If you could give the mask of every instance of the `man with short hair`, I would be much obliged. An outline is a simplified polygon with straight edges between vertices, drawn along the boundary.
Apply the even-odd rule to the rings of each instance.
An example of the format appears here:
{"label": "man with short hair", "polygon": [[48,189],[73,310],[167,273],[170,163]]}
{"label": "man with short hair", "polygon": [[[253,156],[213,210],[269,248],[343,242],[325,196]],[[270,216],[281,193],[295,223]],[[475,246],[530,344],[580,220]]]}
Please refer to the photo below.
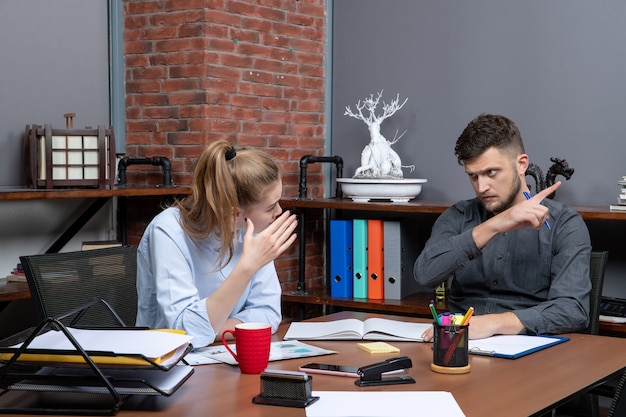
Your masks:
{"label": "man with short hair", "polygon": [[[420,285],[433,287],[444,281],[451,280],[448,304],[451,311],[464,313],[470,306],[475,308],[468,335],[473,339],[488,337],[497,334],[554,334],[582,330],[587,326],[589,318],[589,294],[592,286],[589,277],[590,239],[586,225],[578,213],[564,204],[545,198],[560,187],[560,181],[531,197],[524,177],[529,163],[520,133],[514,122],[501,115],[481,114],[469,123],[456,142],[455,151],[459,164],[463,166],[476,195],[474,199],[458,202],[444,212],[434,224],[431,235],[414,266],[414,276]],[[432,328],[423,335],[425,340],[432,339]]]}

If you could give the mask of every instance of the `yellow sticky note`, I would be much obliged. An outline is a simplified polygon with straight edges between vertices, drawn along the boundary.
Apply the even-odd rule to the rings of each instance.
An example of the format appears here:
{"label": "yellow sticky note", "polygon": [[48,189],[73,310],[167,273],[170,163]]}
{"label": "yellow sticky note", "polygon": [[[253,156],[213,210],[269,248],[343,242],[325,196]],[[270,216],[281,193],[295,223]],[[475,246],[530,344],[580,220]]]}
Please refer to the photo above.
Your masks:
{"label": "yellow sticky note", "polygon": [[400,352],[400,349],[396,347],[385,342],[369,342],[367,343],[357,343],[357,346],[361,349],[366,351],[370,353],[395,353]]}

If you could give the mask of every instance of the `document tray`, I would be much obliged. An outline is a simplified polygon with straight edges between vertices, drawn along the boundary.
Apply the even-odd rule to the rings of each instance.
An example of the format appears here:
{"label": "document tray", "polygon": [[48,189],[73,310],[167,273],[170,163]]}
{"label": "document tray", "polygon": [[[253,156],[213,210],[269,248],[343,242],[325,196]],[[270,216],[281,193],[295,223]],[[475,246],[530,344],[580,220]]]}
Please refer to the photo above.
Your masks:
{"label": "document tray", "polygon": [[[19,347],[0,347],[0,351],[7,359],[0,366],[0,414],[38,414],[113,415],[117,413],[128,395],[159,395],[168,396],[175,392],[193,373],[193,368],[188,365],[175,366],[171,363],[165,368],[149,360],[141,367],[129,366],[100,366],[95,363],[91,355],[101,357],[116,354],[109,352],[86,352],[69,331],[57,318],[47,318],[36,327]],[[76,350],[70,351],[63,350],[27,349],[39,334],[56,330],[63,334]],[[56,358],[66,356],[82,359],[81,363],[30,362],[21,362],[19,357],[23,355],[40,355],[45,358]],[[15,400],[20,391],[32,392],[32,396],[25,397],[28,401]],[[189,343],[175,362],[179,362],[192,347]],[[143,355],[131,355],[137,359]]]}

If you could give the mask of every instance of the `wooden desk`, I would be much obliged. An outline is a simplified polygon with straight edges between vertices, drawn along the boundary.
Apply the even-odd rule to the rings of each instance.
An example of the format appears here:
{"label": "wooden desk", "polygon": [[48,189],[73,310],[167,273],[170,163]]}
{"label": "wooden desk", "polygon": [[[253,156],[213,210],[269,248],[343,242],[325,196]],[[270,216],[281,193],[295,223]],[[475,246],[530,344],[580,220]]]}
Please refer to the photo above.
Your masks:
{"label": "wooden desk", "polygon": [[[537,416],[581,391],[594,386],[621,372],[625,365],[626,339],[578,334],[570,334],[570,341],[516,360],[470,356],[471,372],[463,375],[447,375],[434,373],[430,369],[432,354],[431,343],[392,342],[402,350],[400,354],[410,356],[414,365],[408,373],[415,378],[416,384],[361,388],[357,387],[352,378],[313,375],[313,391],[354,391],[411,390],[450,391],[467,417],[502,416]],[[242,375],[237,367],[218,364],[195,367],[195,374],[170,398],[152,397],[136,397],[126,403],[119,416],[177,416],[215,415],[222,417],[236,416],[259,417],[306,416],[304,409],[259,405],[252,404],[251,399],[260,392],[259,375]],[[357,348],[355,341],[320,341],[308,343],[339,351],[334,355],[274,362],[270,363],[271,368],[297,370],[299,365],[312,361],[362,366],[399,355],[371,355]],[[362,319],[381,315],[374,314],[342,312],[314,319],[327,320],[354,317]],[[280,341],[288,326],[282,326],[273,339]],[[401,320],[420,320],[405,317],[387,316]]]}
{"label": "wooden desk", "polygon": [[27,299],[31,298],[31,294],[27,283],[19,282],[5,282],[0,284],[0,302],[6,302],[10,301],[23,299]]}

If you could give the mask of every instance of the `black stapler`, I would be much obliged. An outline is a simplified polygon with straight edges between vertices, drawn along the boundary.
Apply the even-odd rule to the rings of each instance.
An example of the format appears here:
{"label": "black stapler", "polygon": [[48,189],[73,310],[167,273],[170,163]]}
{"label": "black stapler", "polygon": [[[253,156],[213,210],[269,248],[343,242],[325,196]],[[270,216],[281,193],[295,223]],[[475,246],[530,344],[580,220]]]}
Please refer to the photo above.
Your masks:
{"label": "black stapler", "polygon": [[357,374],[361,377],[354,383],[359,386],[376,386],[381,385],[404,384],[415,383],[415,380],[409,376],[389,377],[383,378],[382,375],[388,372],[411,368],[412,366],[412,362],[410,358],[406,356],[401,356],[399,357],[391,358],[384,361],[362,367],[358,369]]}

